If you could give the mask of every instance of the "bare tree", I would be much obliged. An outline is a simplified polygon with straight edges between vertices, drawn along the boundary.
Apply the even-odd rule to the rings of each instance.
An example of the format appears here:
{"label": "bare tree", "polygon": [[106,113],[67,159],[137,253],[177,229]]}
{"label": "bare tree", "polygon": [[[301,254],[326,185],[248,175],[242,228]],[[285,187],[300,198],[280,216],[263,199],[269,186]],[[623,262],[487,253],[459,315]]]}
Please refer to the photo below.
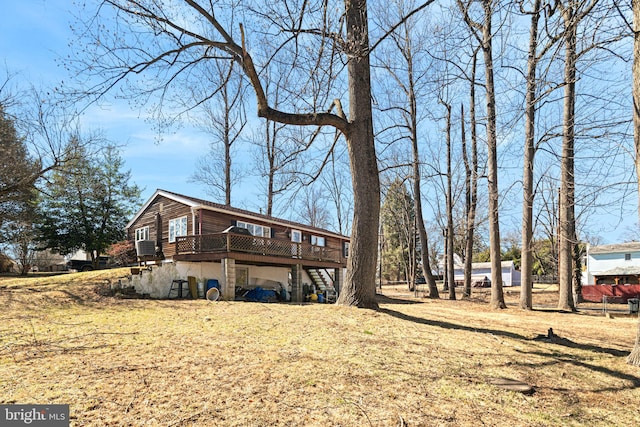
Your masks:
{"label": "bare tree", "polygon": [[386,185],[385,196],[381,211],[383,239],[382,255],[384,259],[382,274],[392,281],[405,280],[410,290],[414,290],[417,263],[416,244],[416,220],[413,199],[406,185],[406,178],[397,175],[393,180]]}
{"label": "bare tree", "polygon": [[[632,0],[633,20],[632,28],[634,41],[633,58],[633,85],[632,89],[633,101],[633,119],[635,155],[636,177],[638,181],[638,216],[640,222],[640,0]],[[630,354],[626,362],[635,366],[640,366],[640,319],[639,317],[637,333],[635,344]]]}
{"label": "bare tree", "polygon": [[456,300],[454,273],[455,273],[454,256],[454,237],[453,214],[453,190],[452,153],[451,130],[451,112],[452,108],[450,104],[441,99],[441,102],[444,106],[446,110],[446,132],[445,136],[447,149],[446,196],[446,215],[447,221],[445,230],[446,260],[447,272],[446,283],[448,287],[449,299]]}
{"label": "bare tree", "polygon": [[[422,180],[419,144],[420,138],[418,129],[422,115],[419,111],[418,97],[424,88],[427,66],[424,60],[420,63],[420,57],[429,48],[425,35],[413,19],[406,19],[399,29],[389,37],[391,44],[389,56],[380,60],[384,69],[392,78],[394,86],[389,89],[391,101],[397,104],[386,108],[398,112],[400,119],[396,122],[402,137],[410,140],[412,155],[411,162],[414,206],[420,253],[423,274],[429,290],[429,298],[439,298],[439,293],[429,258],[429,242],[425,224],[422,202],[422,193],[421,184]],[[402,17],[407,11],[403,8],[410,8],[414,6],[400,1],[395,6]],[[380,15],[388,20],[390,13],[388,5],[384,5]],[[391,126],[387,131],[396,130],[396,126]],[[396,87],[401,90],[398,96]]]}
{"label": "bare tree", "polygon": [[466,142],[465,119],[464,109],[461,105],[461,133],[462,153],[465,170],[465,238],[464,263],[464,274],[463,297],[471,297],[471,285],[472,261],[474,245],[474,238],[476,223],[476,214],[478,194],[478,169],[477,128],[475,112],[475,97],[477,50],[474,50],[472,58],[472,66],[471,70],[469,103],[470,107],[470,125],[471,131],[470,160]]}
{"label": "bare tree", "polygon": [[[309,149],[315,138],[306,134],[303,129],[291,127],[275,121],[266,120],[252,138],[252,142],[257,148],[254,161],[263,183],[266,195],[266,213],[272,216],[278,198],[297,186],[298,191],[303,178],[299,175],[304,174],[307,166],[302,156]],[[294,85],[288,81],[289,75],[286,64],[276,63],[274,72],[263,72],[264,88],[274,107],[278,109],[283,108],[291,102],[292,95],[289,94],[288,88]]]}
{"label": "bare tree", "polygon": [[[104,0],[99,5],[98,11],[87,18],[78,32],[90,38],[80,63],[84,78],[98,80],[89,89],[83,88],[83,95],[103,96],[121,83],[132,82],[149,99],[158,100],[160,108],[172,100],[168,94],[175,85],[188,83],[194,69],[213,60],[233,60],[239,64],[255,93],[258,116],[272,121],[299,126],[331,126],[346,139],[350,161],[354,199],[354,213],[351,236],[351,246],[344,286],[338,300],[338,304],[376,308],[375,281],[380,200],[380,183],[373,134],[369,32],[366,0],[347,0],[336,18],[329,7],[276,8],[260,3],[259,8],[243,10],[250,26],[240,26],[239,34],[234,35],[226,18],[237,5],[226,11],[216,4],[188,0],[171,6],[151,0]],[[279,49],[261,65],[268,68],[270,62],[281,60],[298,69],[300,77],[309,72],[298,88],[299,98],[298,113],[275,109],[266,94],[251,43],[260,30],[271,25],[270,37],[281,37]],[[336,99],[330,107],[322,102],[331,90],[341,67],[334,67],[339,57],[345,62],[349,99],[349,115],[342,111],[341,102]],[[145,76],[152,84],[141,85],[138,76]],[[103,32],[104,24],[117,31]],[[117,27],[104,20],[115,19]],[[323,95],[313,97],[314,88]],[[213,91],[218,86],[212,81]]]}
{"label": "bare tree", "polygon": [[330,213],[327,208],[327,198],[322,190],[313,186],[305,186],[303,192],[305,197],[299,198],[299,208],[298,210],[299,220],[314,227],[327,229],[330,225]]}
{"label": "bare tree", "polygon": [[539,22],[543,11],[548,11],[549,7],[544,8],[541,0],[534,0],[530,10],[526,11],[522,1],[520,5],[520,12],[531,16],[526,78],[525,105],[524,115],[525,121],[523,176],[523,197],[522,230],[521,284],[520,307],[526,309],[532,309],[533,265],[533,227],[534,219],[533,215],[534,195],[534,161],[537,148],[535,137],[537,103],[541,102],[541,96],[537,94],[539,85],[538,76],[538,67],[541,60],[558,41],[560,37],[550,35],[543,46],[539,49]]}
{"label": "bare tree", "polygon": [[533,285],[532,270],[533,258],[532,254],[533,226],[533,169],[535,150],[535,107],[538,34],[538,24],[541,8],[541,0],[535,0],[531,13],[530,34],[526,81],[525,120],[525,140],[523,174],[523,202],[522,225],[521,286],[520,307],[526,309],[532,309],[532,291]]}
{"label": "bare tree", "polygon": [[344,165],[343,159],[348,157],[340,154],[336,155],[335,149],[333,150],[327,166],[325,169],[326,173],[320,177],[323,186],[327,191],[329,199],[333,205],[335,212],[336,223],[335,228],[340,234],[347,235],[350,227],[350,219],[352,215],[353,198],[348,183],[348,165]]}
{"label": "bare tree", "polygon": [[581,22],[595,7],[597,0],[579,1],[557,2],[564,26],[563,37],[565,53],[564,70],[564,98],[561,167],[561,180],[559,198],[559,255],[558,259],[559,295],[558,308],[564,310],[575,310],[575,304],[573,296],[573,261],[574,247],[577,242],[575,219],[575,168],[574,164],[575,148],[575,128],[576,114],[575,110],[576,96],[576,68],[579,55],[577,45],[578,27]]}
{"label": "bare tree", "polygon": [[[197,160],[196,169],[190,178],[190,182],[199,182],[207,186],[207,193],[215,197],[221,196],[227,206],[231,205],[232,187],[240,182],[242,174],[232,167],[232,151],[239,140],[247,121],[243,103],[243,90],[242,82],[234,72],[234,62],[215,61],[211,70],[205,70],[206,75],[210,73],[216,73],[212,77],[203,79],[203,82],[210,81],[221,81],[220,90],[209,99],[199,105],[200,114],[195,118],[198,127],[213,138],[210,144],[211,151]],[[207,88],[197,87],[198,94]],[[197,99],[198,95],[195,92],[192,96]]]}
{"label": "bare tree", "polygon": [[470,14],[471,1],[464,4],[462,0],[457,0],[458,5],[463,14],[463,18],[480,44],[483,54],[485,69],[485,90],[487,117],[487,150],[489,213],[489,228],[491,263],[491,307],[498,309],[506,308],[502,285],[501,255],[500,246],[499,213],[498,161],[497,163],[496,101],[494,78],[492,42],[493,38],[492,27],[492,20],[494,8],[493,0],[482,0],[483,21],[479,22],[473,20]]}
{"label": "bare tree", "polygon": [[[29,166],[13,161],[7,153],[3,156],[4,163],[0,185],[0,204],[22,194],[29,194],[34,190],[36,182],[55,170],[59,169],[66,163],[77,158],[76,147],[70,144],[70,136],[78,132],[77,115],[61,106],[49,91],[33,87],[28,90],[19,90],[11,86],[13,76],[7,72],[5,78],[0,84],[0,119],[4,123],[9,123],[14,136],[3,134],[4,138],[17,138],[26,149],[29,160]],[[6,133],[9,128],[3,125],[1,130]]]}

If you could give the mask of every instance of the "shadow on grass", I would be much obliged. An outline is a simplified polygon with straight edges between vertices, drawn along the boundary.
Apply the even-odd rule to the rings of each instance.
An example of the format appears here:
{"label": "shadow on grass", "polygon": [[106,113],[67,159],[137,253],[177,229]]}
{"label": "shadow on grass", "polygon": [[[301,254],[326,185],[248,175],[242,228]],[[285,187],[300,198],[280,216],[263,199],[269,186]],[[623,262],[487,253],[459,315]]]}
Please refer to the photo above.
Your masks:
{"label": "shadow on grass", "polygon": [[394,310],[385,308],[378,310],[382,313],[404,320],[426,325],[438,327],[446,329],[452,329],[480,333],[509,338],[517,340],[543,342],[556,345],[588,351],[607,354],[617,357],[625,357],[629,352],[611,348],[604,347],[588,344],[578,343],[568,339],[556,336],[550,339],[544,338],[544,336],[539,336],[534,338],[530,338],[520,334],[496,329],[469,326],[443,321],[426,319],[410,315]]}
{"label": "shadow on grass", "polygon": [[454,323],[443,321],[426,319],[406,314],[398,311],[385,308],[381,308],[379,312],[398,318],[402,320],[409,321],[416,323],[448,329],[460,330],[472,332],[483,333],[492,335],[505,337],[518,340],[530,340],[523,335],[511,332],[501,330],[484,328],[478,328]]}
{"label": "shadow on grass", "polygon": [[414,299],[407,299],[394,297],[390,297],[382,294],[376,294],[376,298],[379,303],[386,304],[419,304],[423,302],[419,301],[418,301]]}
{"label": "shadow on grass", "polygon": [[[568,339],[557,336],[550,338],[546,338],[540,335],[534,338],[530,338],[520,334],[501,330],[485,328],[479,328],[443,321],[426,319],[410,315],[394,310],[385,308],[379,310],[380,312],[403,320],[436,327],[480,333],[488,334],[518,340],[540,342],[568,348],[572,348],[599,353],[608,354],[617,357],[624,357],[628,355],[628,352],[616,349],[587,344],[578,343]],[[547,364],[553,364],[562,362],[567,363],[632,383],[630,387],[623,387],[611,389],[613,391],[623,388],[636,388],[640,387],[640,378],[633,375],[628,374],[606,367],[586,363],[577,359],[572,355],[564,353],[527,352],[516,350],[524,354],[531,354],[551,359]],[[607,391],[608,389],[602,389],[601,391]]]}
{"label": "shadow on grass", "polygon": [[516,350],[520,353],[528,355],[533,355],[550,359],[553,359],[542,364],[538,364],[537,366],[542,367],[560,363],[564,363],[594,371],[599,373],[630,382],[631,386],[612,387],[597,390],[601,392],[608,391],[617,391],[623,389],[632,389],[640,387],[640,378],[634,375],[628,374],[603,366],[586,363],[577,359],[570,354],[558,353],[549,353],[538,351],[524,352],[526,351]]}

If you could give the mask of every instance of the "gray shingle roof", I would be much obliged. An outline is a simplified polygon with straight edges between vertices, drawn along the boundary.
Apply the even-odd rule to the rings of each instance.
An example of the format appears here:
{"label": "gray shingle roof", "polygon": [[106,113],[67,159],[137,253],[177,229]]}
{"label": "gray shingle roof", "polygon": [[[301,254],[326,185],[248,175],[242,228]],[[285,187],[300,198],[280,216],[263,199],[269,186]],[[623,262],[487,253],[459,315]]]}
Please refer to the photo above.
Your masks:
{"label": "gray shingle roof", "polygon": [[640,251],[640,242],[628,242],[624,243],[613,244],[594,246],[590,246],[589,253],[593,254],[612,253],[624,253],[632,251]]}

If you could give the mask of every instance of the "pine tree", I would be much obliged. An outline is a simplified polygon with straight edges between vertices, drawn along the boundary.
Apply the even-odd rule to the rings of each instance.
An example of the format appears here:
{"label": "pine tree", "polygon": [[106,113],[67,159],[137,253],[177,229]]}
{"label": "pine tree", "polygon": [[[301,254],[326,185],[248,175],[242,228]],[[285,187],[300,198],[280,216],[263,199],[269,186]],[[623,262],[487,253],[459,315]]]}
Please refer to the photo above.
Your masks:
{"label": "pine tree", "polygon": [[38,228],[43,247],[62,254],[68,254],[82,249],[90,255],[95,267],[99,255],[105,252],[108,246],[123,239],[125,226],[130,216],[139,203],[140,191],[138,187],[129,183],[131,173],[122,171],[123,163],[114,146],[107,146],[97,157],[90,157],[86,151],[79,147],[83,155],[71,162],[63,169],[54,173],[49,184],[43,194],[38,207],[40,222]]}

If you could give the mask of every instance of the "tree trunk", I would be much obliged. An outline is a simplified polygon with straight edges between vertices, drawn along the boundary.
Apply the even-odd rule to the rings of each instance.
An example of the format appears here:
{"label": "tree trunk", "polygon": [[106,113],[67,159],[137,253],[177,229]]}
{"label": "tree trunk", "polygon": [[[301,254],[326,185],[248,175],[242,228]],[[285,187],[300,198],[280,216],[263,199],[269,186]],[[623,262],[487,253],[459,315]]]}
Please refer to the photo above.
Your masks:
{"label": "tree trunk", "polygon": [[267,186],[267,201],[266,214],[271,217],[273,210],[274,187],[275,175],[275,148],[276,135],[275,124],[268,119],[265,126],[266,148],[268,163],[268,169],[269,167]]}
{"label": "tree trunk", "polygon": [[540,15],[541,0],[535,0],[531,19],[529,51],[528,56],[528,69],[526,82],[525,129],[525,139],[523,173],[523,202],[522,225],[521,270],[521,284],[520,307],[528,310],[532,309],[532,297],[533,279],[532,275],[533,263],[533,204],[534,198],[533,177],[535,150],[535,131],[536,93],[537,84],[536,79],[538,32],[538,23]]}
{"label": "tree trunk", "polygon": [[574,174],[575,101],[576,51],[577,25],[572,8],[567,8],[562,11],[563,18],[565,23],[565,68],[564,72],[565,86],[564,90],[563,133],[563,141],[561,161],[561,181],[559,199],[560,210],[559,215],[559,254],[558,259],[559,297],[558,308],[562,310],[575,310],[573,298],[573,246],[575,242],[575,227],[574,194],[575,189]]}
{"label": "tree trunk", "polygon": [[576,237],[576,242],[573,246],[573,266],[574,270],[573,279],[573,291],[574,303],[577,304],[585,301],[582,299],[582,253],[581,246]]}
{"label": "tree trunk", "polygon": [[499,196],[498,175],[495,94],[492,52],[492,33],[491,24],[493,8],[491,0],[483,0],[485,22],[482,29],[483,37],[483,50],[485,65],[486,87],[487,121],[487,156],[488,174],[489,222],[491,269],[491,307],[497,309],[506,308],[502,285],[501,256],[499,222],[499,205],[498,200]]}
{"label": "tree trunk", "polygon": [[[413,168],[413,185],[415,212],[419,239],[421,247],[421,258],[423,274],[429,289],[429,298],[439,298],[439,293],[435,279],[432,273],[429,259],[428,240],[423,218],[423,212],[421,200],[421,180],[417,133],[417,123],[415,123],[416,115],[412,114],[413,119],[412,134]],[[415,103],[415,96],[413,96],[412,107]]]}
{"label": "tree trunk", "polygon": [[636,338],[635,345],[631,352],[627,358],[627,363],[636,366],[640,366],[640,317],[639,317],[637,334]]}
{"label": "tree trunk", "polygon": [[232,168],[231,148],[232,142],[230,136],[231,131],[230,116],[230,108],[228,89],[228,85],[224,84],[222,88],[222,95],[225,108],[224,115],[224,137],[225,159],[224,158],[225,166],[225,182],[224,186],[225,190],[225,206],[231,206],[231,195],[232,187],[231,178]]}
{"label": "tree trunk", "polygon": [[345,0],[346,18],[347,44],[353,51],[348,53],[348,65],[350,108],[350,120],[346,134],[351,170],[354,199],[354,213],[351,240],[352,244],[347,266],[345,282],[337,302],[338,304],[377,309],[375,277],[376,273],[380,204],[380,190],[379,175],[374,142],[372,115],[368,30],[366,0]]}
{"label": "tree trunk", "polygon": [[632,0],[633,14],[634,46],[633,44],[634,53],[632,69],[633,79],[633,85],[632,89],[633,95],[633,118],[634,134],[635,156],[635,165],[638,182],[638,219],[640,225],[640,0]]}
{"label": "tree trunk", "polygon": [[[638,215],[640,224],[640,0],[632,0],[633,14],[634,46],[634,54],[632,70],[633,78],[633,116],[634,132],[635,154],[635,164],[638,183]],[[640,366],[640,316],[638,322],[638,328],[635,345],[626,362],[635,366]]]}
{"label": "tree trunk", "polygon": [[[469,224],[469,214],[471,202],[471,168],[469,162],[467,150],[466,139],[465,121],[464,104],[461,104],[461,144],[463,161],[465,169],[465,211],[466,215],[465,234],[465,246],[463,260],[464,264],[463,277],[463,293],[462,298],[470,298],[471,294],[471,260],[473,248],[473,242],[470,238],[470,233],[473,231]],[[469,263],[469,269],[466,268]]]}
{"label": "tree trunk", "polygon": [[475,50],[473,55],[470,90],[470,111],[471,143],[471,166],[469,164],[466,152],[465,141],[465,131],[462,132],[463,150],[463,157],[465,164],[467,179],[467,185],[466,196],[467,202],[466,241],[464,273],[464,297],[471,297],[471,282],[475,224],[477,200],[478,163],[477,142],[477,131],[475,111],[475,85],[477,57],[477,50]]}
{"label": "tree trunk", "polygon": [[451,105],[444,103],[447,110],[446,121],[446,133],[447,155],[447,191],[446,198],[447,220],[446,236],[447,254],[446,260],[447,266],[447,273],[448,295],[450,300],[456,300],[455,287],[454,250],[453,239],[454,241],[453,225],[453,206],[452,183],[451,142]]}

